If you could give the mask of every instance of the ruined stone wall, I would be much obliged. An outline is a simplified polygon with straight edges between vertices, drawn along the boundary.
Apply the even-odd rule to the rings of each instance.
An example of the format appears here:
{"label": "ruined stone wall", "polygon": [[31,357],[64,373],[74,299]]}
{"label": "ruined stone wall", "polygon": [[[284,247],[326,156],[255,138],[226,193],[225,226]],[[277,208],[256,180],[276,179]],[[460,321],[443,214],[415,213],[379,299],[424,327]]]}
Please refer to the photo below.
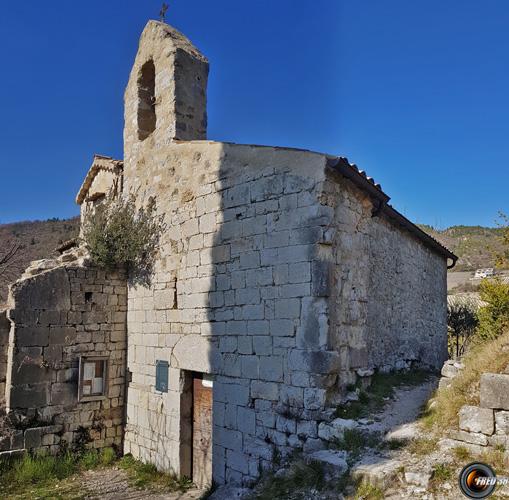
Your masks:
{"label": "ruined stone wall", "polygon": [[[126,326],[127,292],[125,275],[120,272],[106,272],[87,265],[83,266],[70,264],[31,275],[30,271],[10,288],[8,316],[15,325],[10,334],[7,403],[8,410],[49,426],[45,429],[32,431],[28,437],[28,446],[35,449],[45,445],[55,452],[61,438],[71,444],[80,433],[80,426],[89,429],[93,447],[99,447],[122,444],[126,354]],[[104,356],[107,360],[106,392],[104,396],[84,397],[78,402],[78,372],[80,356]]]}
{"label": "ruined stone wall", "polygon": [[348,180],[334,177],[324,187],[324,202],[335,209],[333,228],[335,239],[331,248],[333,265],[334,285],[331,296],[331,343],[342,355],[342,384],[355,382],[355,372],[365,374],[374,369],[385,371],[408,368],[413,362],[439,370],[447,356],[446,303],[446,260],[430,250],[408,232],[396,226],[383,213],[372,218],[373,204],[368,197],[353,186]]}
{"label": "ruined stone wall", "polygon": [[7,318],[7,311],[0,311],[0,414],[4,408],[5,404],[5,386],[7,371],[8,343],[9,338],[10,324],[9,320]]}

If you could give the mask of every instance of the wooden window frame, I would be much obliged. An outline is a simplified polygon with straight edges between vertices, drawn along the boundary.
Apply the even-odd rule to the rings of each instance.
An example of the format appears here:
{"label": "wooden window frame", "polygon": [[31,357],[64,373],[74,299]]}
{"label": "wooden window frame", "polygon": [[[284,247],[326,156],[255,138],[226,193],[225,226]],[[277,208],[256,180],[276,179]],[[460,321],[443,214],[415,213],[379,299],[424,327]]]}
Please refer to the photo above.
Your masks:
{"label": "wooden window frame", "polygon": [[[109,374],[109,357],[105,356],[80,356],[79,359],[78,393],[78,402],[91,401],[95,401],[107,399],[109,390],[108,376]],[[85,362],[95,362],[100,361],[104,362],[103,369],[103,390],[102,394],[83,395],[83,375]]]}

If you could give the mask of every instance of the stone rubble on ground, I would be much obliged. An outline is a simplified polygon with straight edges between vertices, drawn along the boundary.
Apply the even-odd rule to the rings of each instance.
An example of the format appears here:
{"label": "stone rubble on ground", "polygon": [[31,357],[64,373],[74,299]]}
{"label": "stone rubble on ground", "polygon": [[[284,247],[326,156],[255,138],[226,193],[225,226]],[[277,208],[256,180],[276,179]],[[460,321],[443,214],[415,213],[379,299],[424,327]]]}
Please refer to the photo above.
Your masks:
{"label": "stone rubble on ground", "polygon": [[306,461],[316,461],[322,464],[326,475],[329,479],[339,477],[348,470],[347,457],[347,452],[340,450],[321,450],[312,453],[306,456]]}
{"label": "stone rubble on ground", "polygon": [[345,430],[350,430],[358,428],[358,424],[355,420],[347,419],[337,418],[328,423],[323,422],[319,424],[318,429],[318,437],[328,442],[336,440],[340,440],[343,438]]}

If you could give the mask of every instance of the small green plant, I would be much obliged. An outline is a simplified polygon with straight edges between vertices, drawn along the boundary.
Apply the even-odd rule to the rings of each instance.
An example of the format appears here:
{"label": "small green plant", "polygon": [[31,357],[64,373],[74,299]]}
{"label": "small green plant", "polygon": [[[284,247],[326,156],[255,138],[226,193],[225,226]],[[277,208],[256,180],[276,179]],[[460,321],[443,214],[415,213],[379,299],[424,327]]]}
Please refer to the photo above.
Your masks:
{"label": "small green plant", "polygon": [[453,476],[453,469],[450,464],[443,463],[435,465],[433,472],[433,479],[440,482],[450,480]]}
{"label": "small green plant", "polygon": [[456,458],[461,461],[466,461],[471,459],[471,454],[469,450],[465,447],[463,446],[459,446],[452,449],[453,453],[455,457]]}
{"label": "small green plant", "polygon": [[79,462],[82,467],[86,469],[93,469],[99,466],[100,460],[99,453],[94,449],[84,452]]}
{"label": "small green plant", "polygon": [[102,449],[100,457],[100,461],[103,466],[108,466],[114,463],[117,459],[117,455],[114,449],[110,447],[109,447]]}
{"label": "small green plant", "polygon": [[273,471],[268,472],[263,476],[259,487],[251,498],[259,500],[269,500],[295,498],[300,498],[296,493],[301,490],[307,492],[312,490],[317,491],[322,491],[327,485],[322,463],[317,461],[310,461],[307,463],[301,460],[297,460],[291,464],[286,474],[276,476]]}
{"label": "small green plant", "polygon": [[71,449],[77,456],[81,456],[85,453],[87,448],[87,444],[92,441],[90,434],[90,429],[83,426],[79,426],[76,431],[73,443],[71,445]]}
{"label": "small green plant", "polygon": [[381,500],[385,497],[381,489],[371,484],[366,482],[362,482],[359,486],[356,492],[355,496],[355,500]]}
{"label": "small green plant", "polygon": [[358,429],[345,429],[342,438],[337,440],[333,444],[333,446],[341,450],[347,451],[349,456],[349,461],[355,461],[365,448],[378,448],[384,445],[380,433],[362,431]]}
{"label": "small green plant", "polygon": [[131,280],[135,283],[145,283],[149,282],[160,236],[164,228],[162,218],[155,215],[155,201],[151,198],[146,207],[137,208],[134,195],[127,198],[117,198],[109,197],[100,205],[86,215],[83,230],[83,237],[92,259],[98,266],[108,269],[125,268],[128,272]]}
{"label": "small green plant", "polygon": [[279,467],[281,464],[282,459],[280,450],[276,447],[274,446],[272,450],[272,465],[275,467]]}
{"label": "small green plant", "polygon": [[407,446],[408,444],[408,440],[406,439],[392,438],[394,439],[390,439],[383,442],[383,447],[388,449],[391,450],[396,450],[401,449]]}

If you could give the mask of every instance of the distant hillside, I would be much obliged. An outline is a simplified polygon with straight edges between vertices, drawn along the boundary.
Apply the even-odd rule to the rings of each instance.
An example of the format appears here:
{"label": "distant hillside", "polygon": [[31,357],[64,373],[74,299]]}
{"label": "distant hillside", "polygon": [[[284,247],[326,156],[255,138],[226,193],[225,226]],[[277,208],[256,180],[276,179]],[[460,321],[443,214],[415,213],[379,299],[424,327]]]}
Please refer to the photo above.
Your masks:
{"label": "distant hillside", "polygon": [[430,226],[424,225],[419,225],[422,229],[439,241],[458,256],[459,259],[453,271],[471,271],[479,268],[490,267],[495,267],[495,255],[500,252],[502,248],[500,239],[501,231],[499,228],[492,228],[477,226],[453,226],[444,230],[437,230]]}
{"label": "distant hillside", "polygon": [[[79,217],[61,220],[56,218],[43,221],[27,221],[5,224],[0,224],[0,254],[15,245],[21,245],[17,254],[15,275],[19,276],[31,261],[49,257],[54,253],[55,248],[64,242],[77,236],[79,229]],[[0,305],[5,301],[7,293],[7,287],[5,283],[0,282]]]}

